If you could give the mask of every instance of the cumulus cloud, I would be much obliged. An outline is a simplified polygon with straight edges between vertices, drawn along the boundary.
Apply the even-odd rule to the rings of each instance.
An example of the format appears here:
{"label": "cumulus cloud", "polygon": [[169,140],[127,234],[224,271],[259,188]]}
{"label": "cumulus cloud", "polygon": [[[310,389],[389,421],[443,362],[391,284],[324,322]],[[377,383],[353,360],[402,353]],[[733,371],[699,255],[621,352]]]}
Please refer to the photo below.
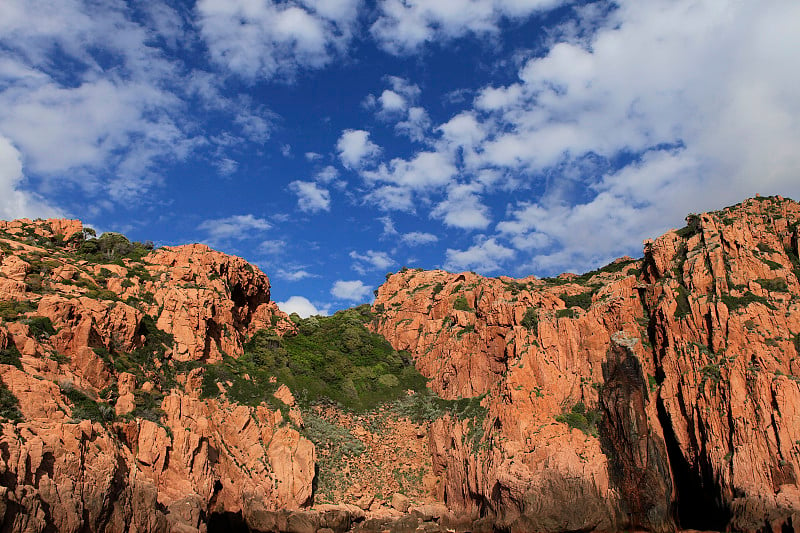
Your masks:
{"label": "cumulus cloud", "polygon": [[381,150],[379,146],[369,140],[369,132],[362,130],[355,130],[349,129],[344,131],[337,142],[337,148],[340,160],[345,167],[353,169],[360,168],[364,162],[368,162],[380,154]]}
{"label": "cumulus cloud", "polygon": [[504,19],[520,19],[565,2],[561,0],[451,0],[444,2],[433,2],[425,0],[382,0],[379,4],[380,15],[371,27],[372,34],[383,48],[393,54],[404,54],[414,52],[424,43],[439,40],[449,40],[469,34],[493,34],[499,32],[499,23]]}
{"label": "cumulus cloud", "polygon": [[42,218],[64,216],[59,210],[49,205],[32,192],[23,191],[19,188],[24,180],[22,161],[21,155],[8,139],[0,135],[0,219],[8,220],[18,218]]}
{"label": "cumulus cloud", "polygon": [[483,204],[478,194],[482,189],[480,184],[457,184],[449,187],[446,199],[440,202],[431,212],[431,217],[442,219],[447,226],[465,229],[485,229],[490,223],[488,207]]}
{"label": "cumulus cloud", "polygon": [[[193,136],[190,119],[184,116],[185,103],[176,93],[182,88],[180,69],[153,42],[156,34],[168,41],[181,35],[184,23],[170,7],[146,9],[143,21],[135,21],[130,9],[118,5],[90,3],[77,0],[55,3],[38,0],[9,0],[3,3],[3,16],[0,22],[0,46],[5,51],[0,73],[0,130],[24,156],[26,172],[49,181],[57,180],[62,190],[71,186],[82,187],[85,194],[107,197],[116,202],[140,202],[144,193],[161,183],[159,169],[164,161],[182,160],[204,140]],[[156,11],[167,18],[154,28],[142,25],[153,21]],[[65,58],[71,65],[68,73],[58,67]]]}
{"label": "cumulus cloud", "polygon": [[[558,170],[545,195],[535,202],[520,202],[498,229],[518,247],[535,253],[526,267],[548,269],[585,269],[628,251],[638,242],[680,222],[686,212],[718,208],[755,193],[797,195],[800,191],[797,173],[800,168],[800,125],[789,117],[800,116],[800,99],[796,94],[800,73],[785,66],[791,63],[791,49],[800,46],[800,37],[789,22],[800,16],[800,5],[792,1],[776,2],[768,10],[756,4],[623,1],[587,39],[574,39],[569,32],[544,55],[528,61],[519,73],[519,81],[506,87],[487,87],[475,102],[488,121],[497,121],[494,133],[481,144],[480,165],[533,174]],[[607,162],[626,154],[629,163],[594,174],[585,173],[576,181],[563,171],[588,158],[601,158]]]}
{"label": "cumulus cloud", "polygon": [[349,255],[354,261],[353,269],[364,275],[367,271],[382,270],[387,269],[396,263],[386,252],[369,250],[364,253],[360,254],[355,251],[351,251]]}
{"label": "cumulus cloud", "polygon": [[381,164],[377,170],[362,172],[362,176],[373,181],[383,181],[411,189],[424,189],[440,187],[447,184],[457,171],[455,164],[449,154],[433,151],[423,151],[416,154],[410,159],[395,158],[391,160],[389,164]]}
{"label": "cumulus cloud", "polygon": [[304,269],[291,270],[279,269],[277,271],[277,276],[282,279],[292,282],[298,281],[309,278],[315,278],[319,276],[309,272]]}
{"label": "cumulus cloud", "polygon": [[257,3],[246,0],[199,0],[196,6],[197,19],[201,35],[207,45],[213,62],[248,80],[271,79],[278,76],[292,78],[299,69],[317,69],[325,66],[345,49],[351,38],[360,0],[326,0],[306,1],[298,4],[265,0]]}
{"label": "cumulus cloud", "polygon": [[207,235],[209,241],[215,245],[227,240],[242,240],[254,237],[260,232],[267,231],[273,226],[265,219],[256,217],[250,213],[246,215],[236,215],[224,218],[210,219],[204,221],[198,225],[198,230],[204,231]]}
{"label": "cumulus cloud", "polygon": [[407,188],[388,185],[384,185],[376,188],[364,196],[364,201],[375,206],[384,211],[402,211],[412,213],[415,211],[411,190]]}
{"label": "cumulus cloud", "polygon": [[330,192],[326,189],[321,187],[315,182],[298,181],[294,181],[289,184],[289,189],[297,195],[298,201],[298,208],[302,211],[311,213],[330,210]]}
{"label": "cumulus cloud", "polygon": [[344,300],[356,302],[364,301],[371,293],[372,287],[366,285],[360,280],[349,281],[337,280],[333,285],[330,291],[331,295],[340,300]]}
{"label": "cumulus cloud", "polygon": [[296,313],[303,318],[307,318],[316,315],[328,315],[327,309],[318,309],[313,303],[303,296],[292,296],[283,302],[276,302],[279,308],[284,312],[288,314]]}
{"label": "cumulus cloud", "polygon": [[444,268],[451,271],[463,271],[468,269],[483,273],[495,272],[501,269],[504,264],[515,256],[515,251],[501,244],[494,238],[479,238],[475,244],[465,250],[447,249],[446,254],[446,261]]}
{"label": "cumulus cloud", "polygon": [[410,246],[416,246],[435,243],[439,240],[437,236],[433,234],[424,232],[410,232],[402,235],[401,240],[404,243]]}

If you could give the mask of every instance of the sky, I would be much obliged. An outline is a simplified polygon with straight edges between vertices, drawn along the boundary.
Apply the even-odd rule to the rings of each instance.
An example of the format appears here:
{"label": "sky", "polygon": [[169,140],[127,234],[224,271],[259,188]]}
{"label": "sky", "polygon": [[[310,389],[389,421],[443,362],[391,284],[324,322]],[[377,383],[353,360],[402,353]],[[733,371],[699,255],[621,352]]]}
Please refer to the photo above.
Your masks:
{"label": "sky", "polygon": [[271,278],[272,297],[286,311],[320,315],[369,301],[386,274],[404,266],[517,277],[588,271],[623,255],[641,256],[642,241],[684,224],[686,214],[718,209],[757,194],[800,198],[800,31],[800,3],[795,0],[626,0],[610,1],[524,0],[1,0],[0,5],[0,219],[70,216],[101,231],[116,231],[161,245],[202,242],[255,263]]}

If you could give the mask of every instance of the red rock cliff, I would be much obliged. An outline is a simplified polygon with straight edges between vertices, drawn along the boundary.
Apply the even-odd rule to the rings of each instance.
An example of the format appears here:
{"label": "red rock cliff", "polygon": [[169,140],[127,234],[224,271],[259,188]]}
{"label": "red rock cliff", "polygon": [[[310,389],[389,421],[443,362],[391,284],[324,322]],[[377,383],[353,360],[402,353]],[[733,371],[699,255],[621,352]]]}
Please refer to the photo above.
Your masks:
{"label": "red rock cliff", "polygon": [[688,217],[688,226],[646,243],[643,261],[622,260],[584,276],[566,275],[550,279],[486,278],[470,273],[406,270],[391,276],[379,290],[373,309],[379,317],[372,326],[398,349],[409,350],[434,391],[446,398],[479,397],[487,415],[462,421],[447,417],[434,422],[429,437],[436,471],[443,479],[440,497],[449,505],[516,531],[613,530],[632,528],[669,531],[677,527],[702,529],[773,530],[800,524],[800,497],[797,480],[800,464],[800,331],[798,239],[799,204],[779,198],[755,198],[723,211]]}
{"label": "red rock cliff", "polygon": [[[107,262],[78,253],[83,229],[79,221],[22,221],[0,222],[0,372],[4,421],[0,435],[0,515],[5,531],[201,531],[212,514],[237,514],[247,521],[263,521],[270,511],[303,508],[311,503],[316,453],[313,445],[289,423],[290,408],[249,407],[229,402],[224,395],[217,399],[199,399],[204,363],[241,355],[243,342],[254,330],[269,327],[282,333],[295,327],[269,298],[269,281],[264,274],[241,259],[215,252],[202,245],[162,248],[137,259],[117,256]],[[8,393],[20,400],[15,407]]]}

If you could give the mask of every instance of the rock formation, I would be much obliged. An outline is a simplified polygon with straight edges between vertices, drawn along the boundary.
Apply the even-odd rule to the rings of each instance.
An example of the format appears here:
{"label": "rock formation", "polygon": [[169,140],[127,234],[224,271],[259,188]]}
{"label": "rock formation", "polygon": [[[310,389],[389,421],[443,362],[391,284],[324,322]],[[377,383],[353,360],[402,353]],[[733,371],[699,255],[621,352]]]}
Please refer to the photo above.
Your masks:
{"label": "rock formation", "polygon": [[[285,316],[270,299],[269,279],[249,263],[196,244],[155,249],[110,233],[94,240],[78,220],[0,221],[0,513],[3,531],[339,531],[354,530],[586,531],[702,529],[752,531],[800,528],[800,262],[800,204],[781,198],[755,198],[720,211],[687,217],[687,226],[646,242],[642,259],[623,258],[589,274],[520,279],[405,269],[386,278],[371,309],[345,316],[348,342],[359,344],[360,320],[391,343],[383,353],[397,370],[359,368],[388,391],[400,390],[390,405],[353,413],[331,402],[314,403],[305,390],[274,367],[291,355],[284,342],[315,323]],[[397,376],[414,380],[412,361],[431,389],[403,390]],[[355,391],[354,381],[327,368],[328,376]]]}
{"label": "rock formation", "polygon": [[436,472],[444,479],[439,497],[450,507],[515,531],[611,530],[634,528],[663,531],[685,528],[749,531],[800,527],[800,494],[797,482],[800,464],[800,341],[800,293],[798,253],[800,206],[783,198],[756,198],[722,211],[687,217],[688,226],[645,243],[643,260],[622,259],[590,274],[544,279],[483,278],[472,273],[406,270],[389,277],[378,293],[374,308],[379,317],[373,326],[398,349],[408,349],[435,391],[444,397],[479,396],[486,415],[463,421],[445,417],[432,423],[430,438]]}

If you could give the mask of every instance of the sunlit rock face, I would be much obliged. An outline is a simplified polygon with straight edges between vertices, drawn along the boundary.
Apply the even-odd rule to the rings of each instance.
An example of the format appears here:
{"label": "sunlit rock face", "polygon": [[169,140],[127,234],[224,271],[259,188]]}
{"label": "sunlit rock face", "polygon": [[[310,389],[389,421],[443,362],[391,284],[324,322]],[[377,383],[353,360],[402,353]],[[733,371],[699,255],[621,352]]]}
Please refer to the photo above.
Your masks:
{"label": "sunlit rock face", "polygon": [[643,260],[622,259],[590,274],[546,279],[485,278],[472,273],[405,270],[391,276],[379,290],[373,309],[378,317],[372,326],[397,348],[409,350],[433,389],[445,398],[480,396],[487,413],[479,420],[440,419],[432,425],[430,438],[435,467],[443,480],[439,495],[445,503],[477,517],[487,516],[503,528],[541,531],[642,528],[664,531],[676,528],[755,530],[799,523],[795,513],[800,503],[797,482],[800,437],[799,282],[798,252],[800,205],[787,199],[758,197],[722,211],[687,217],[688,226],[645,243]]}
{"label": "sunlit rock face", "polygon": [[269,531],[427,528],[525,531],[725,529],[749,531],[795,527],[799,523],[798,458],[800,451],[800,317],[799,204],[778,197],[752,199],[722,211],[687,217],[687,226],[645,243],[643,259],[623,258],[594,272],[543,279],[486,278],[476,274],[405,269],[386,278],[371,309],[349,310],[341,336],[331,329],[331,347],[362,343],[363,325],[389,340],[383,355],[400,366],[389,376],[384,363],[364,360],[345,381],[360,388],[372,377],[390,387],[416,367],[435,396],[402,389],[391,405],[355,411],[330,403],[310,404],[306,393],[261,375],[251,351],[254,337],[266,355],[285,351],[287,338],[303,339],[305,322],[287,317],[270,299],[268,277],[245,261],[198,245],[152,249],[113,235],[102,242],[87,238],[80,221],[54,220],[0,222],[0,511],[5,528],[14,531]]}

